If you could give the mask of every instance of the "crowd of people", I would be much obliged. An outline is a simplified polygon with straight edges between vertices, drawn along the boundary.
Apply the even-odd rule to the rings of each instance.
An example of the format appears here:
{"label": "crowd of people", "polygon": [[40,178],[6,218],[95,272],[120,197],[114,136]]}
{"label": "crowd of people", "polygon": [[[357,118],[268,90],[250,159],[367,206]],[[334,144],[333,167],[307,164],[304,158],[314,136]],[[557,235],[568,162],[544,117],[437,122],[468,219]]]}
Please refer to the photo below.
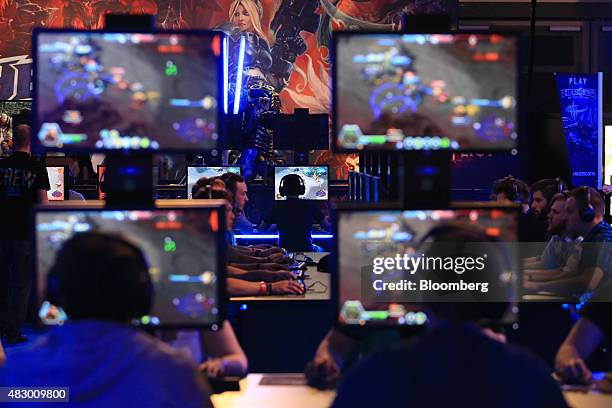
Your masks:
{"label": "crowd of people", "polygon": [[530,187],[524,182],[509,176],[495,182],[493,188],[494,200],[504,203],[517,203],[521,208],[519,231],[519,241],[525,243],[522,247],[523,252],[533,252],[523,259],[523,286],[526,290],[551,292],[567,298],[578,297],[608,283],[612,273],[612,227],[604,221],[605,200],[600,192],[590,187],[584,186],[568,190],[564,181],[558,178],[538,180]]}

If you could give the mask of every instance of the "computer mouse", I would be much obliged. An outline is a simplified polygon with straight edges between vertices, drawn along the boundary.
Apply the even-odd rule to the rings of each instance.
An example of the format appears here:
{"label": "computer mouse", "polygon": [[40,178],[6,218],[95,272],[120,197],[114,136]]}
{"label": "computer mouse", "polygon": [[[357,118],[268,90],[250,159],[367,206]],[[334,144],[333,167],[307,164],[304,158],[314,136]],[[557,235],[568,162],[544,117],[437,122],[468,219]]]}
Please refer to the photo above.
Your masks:
{"label": "computer mouse", "polygon": [[317,265],[317,271],[325,273],[329,273],[329,270],[330,254],[323,256],[319,261]]}

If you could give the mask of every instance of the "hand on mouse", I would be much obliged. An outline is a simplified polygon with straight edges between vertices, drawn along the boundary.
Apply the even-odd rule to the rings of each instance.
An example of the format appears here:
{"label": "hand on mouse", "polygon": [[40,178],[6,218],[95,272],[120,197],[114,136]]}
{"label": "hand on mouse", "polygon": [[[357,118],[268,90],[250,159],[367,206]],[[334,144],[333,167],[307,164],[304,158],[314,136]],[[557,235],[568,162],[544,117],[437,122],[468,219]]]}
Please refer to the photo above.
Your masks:
{"label": "hand on mouse", "polygon": [[560,377],[563,382],[568,383],[588,384],[592,378],[592,374],[584,361],[579,356],[568,360],[562,363],[558,363],[556,369],[556,374]]}
{"label": "hand on mouse", "polygon": [[304,288],[301,284],[294,280],[285,280],[273,283],[272,284],[272,295],[294,294],[301,295],[304,293]]}
{"label": "hand on mouse", "polygon": [[213,378],[222,377],[225,372],[225,366],[224,362],[222,358],[215,358],[206,361],[199,365],[199,370],[203,373],[207,374],[208,376]]}
{"label": "hand on mouse", "polygon": [[332,355],[326,352],[324,354],[319,352],[312,361],[308,362],[305,369],[305,374],[310,385],[321,388],[325,388],[335,383],[339,379],[341,372],[340,368]]}

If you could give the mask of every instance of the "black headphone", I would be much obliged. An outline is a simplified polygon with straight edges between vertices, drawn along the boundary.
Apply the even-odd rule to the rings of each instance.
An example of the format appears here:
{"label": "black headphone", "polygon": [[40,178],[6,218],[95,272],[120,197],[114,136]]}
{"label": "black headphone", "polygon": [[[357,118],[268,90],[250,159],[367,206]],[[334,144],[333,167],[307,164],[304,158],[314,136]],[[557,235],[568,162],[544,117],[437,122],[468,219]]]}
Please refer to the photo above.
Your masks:
{"label": "black headphone", "polygon": [[[279,194],[284,197],[286,197],[289,195],[296,195],[300,196],[304,195],[306,191],[306,187],[303,178],[296,174],[289,174],[282,177],[280,182],[279,189]],[[293,182],[292,180],[299,183],[298,191],[288,191],[289,187],[285,184]]]}
{"label": "black headphone", "polygon": [[517,181],[515,177],[511,175],[504,177],[503,180],[512,183],[513,188],[514,196],[511,201],[518,204],[522,204],[524,202],[523,201],[519,193],[518,185]]}
{"label": "black headphone", "polygon": [[591,199],[590,188],[587,186],[583,186],[580,188],[582,191],[582,196],[584,197],[580,205],[579,212],[580,217],[583,222],[592,222],[595,217],[595,210],[591,203]]}
{"label": "black headphone", "polygon": [[[127,310],[127,314],[132,318],[139,318],[149,313],[153,304],[154,292],[154,286],[148,271],[139,277],[138,282],[138,286],[134,293],[141,294],[133,297],[131,307]],[[58,254],[56,261],[49,271],[47,276],[46,297],[49,302],[54,305],[60,307],[65,308],[66,300],[60,288],[59,273],[59,267],[57,263]],[[139,254],[140,261],[147,265],[147,261],[144,257],[142,250],[127,240],[123,239],[122,244],[130,248],[134,253]]]}
{"label": "black headphone", "polygon": [[559,178],[555,178],[555,182],[557,183],[557,193],[563,193],[563,181]]}

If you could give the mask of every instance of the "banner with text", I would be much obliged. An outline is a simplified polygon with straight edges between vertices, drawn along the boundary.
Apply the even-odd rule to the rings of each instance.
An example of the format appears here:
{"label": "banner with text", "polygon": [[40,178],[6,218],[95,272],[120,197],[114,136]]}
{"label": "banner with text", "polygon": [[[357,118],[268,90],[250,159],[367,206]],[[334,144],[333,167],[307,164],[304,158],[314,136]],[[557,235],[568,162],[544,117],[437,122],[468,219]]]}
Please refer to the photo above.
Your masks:
{"label": "banner with text", "polygon": [[602,86],[603,74],[601,72],[596,74],[555,74],[559,94],[561,112],[573,187],[585,185],[601,190],[602,182]]}

